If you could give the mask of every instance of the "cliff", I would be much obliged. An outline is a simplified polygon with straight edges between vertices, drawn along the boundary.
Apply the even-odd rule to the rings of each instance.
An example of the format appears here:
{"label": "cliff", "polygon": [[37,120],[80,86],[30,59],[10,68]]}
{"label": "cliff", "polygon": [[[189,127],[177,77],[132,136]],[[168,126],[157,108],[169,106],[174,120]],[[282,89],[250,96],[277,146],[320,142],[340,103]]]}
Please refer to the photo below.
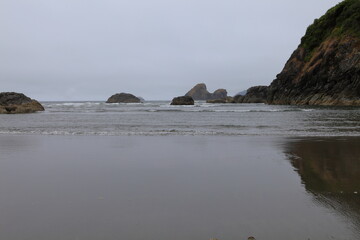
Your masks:
{"label": "cliff", "polygon": [[185,94],[185,96],[189,96],[193,98],[195,100],[202,100],[221,99],[226,99],[227,95],[227,91],[224,89],[219,89],[217,90],[213,93],[208,92],[206,85],[204,83],[200,83],[195,86],[189,91]]}
{"label": "cliff", "polygon": [[313,24],[309,26],[304,37],[301,39],[301,43],[291,56],[285,65],[284,69],[279,73],[269,87],[267,101],[270,104],[322,105],[360,105],[360,0],[345,0],[329,10],[320,19],[316,19]]}

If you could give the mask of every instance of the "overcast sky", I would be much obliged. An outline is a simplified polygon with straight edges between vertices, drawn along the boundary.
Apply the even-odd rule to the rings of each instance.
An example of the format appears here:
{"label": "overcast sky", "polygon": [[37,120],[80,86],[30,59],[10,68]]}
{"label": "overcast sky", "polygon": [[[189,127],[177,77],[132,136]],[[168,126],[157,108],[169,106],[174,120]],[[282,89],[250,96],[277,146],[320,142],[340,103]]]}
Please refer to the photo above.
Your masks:
{"label": "overcast sky", "polygon": [[0,0],[0,91],[17,91],[39,100],[105,100],[111,95],[117,92],[129,92],[149,100],[171,99],[176,96],[183,95],[197,83],[204,82],[211,92],[219,88],[226,88],[231,95],[255,85],[268,85],[282,69],[287,60],[298,45],[308,26],[340,0],[263,0],[251,1],[229,0],[30,0]]}

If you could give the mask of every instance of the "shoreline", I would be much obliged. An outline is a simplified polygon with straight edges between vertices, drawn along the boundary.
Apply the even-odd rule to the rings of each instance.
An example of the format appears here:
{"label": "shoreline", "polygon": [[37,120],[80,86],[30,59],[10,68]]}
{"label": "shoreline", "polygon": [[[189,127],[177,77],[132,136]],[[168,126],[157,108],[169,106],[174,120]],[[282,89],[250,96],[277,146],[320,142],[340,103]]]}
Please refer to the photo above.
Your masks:
{"label": "shoreline", "polygon": [[160,102],[147,105],[134,105],[114,106],[100,105],[91,103],[87,104],[46,104],[47,111],[38,114],[8,115],[0,115],[0,134],[81,135],[100,135],[123,136],[135,135],[164,136],[185,135],[194,136],[198,135],[205,136],[217,135],[222,136],[275,136],[288,137],[299,136],[303,137],[310,136],[360,136],[360,126],[357,120],[360,115],[359,109],[349,111],[345,108],[336,109],[332,108],[302,108],[290,106],[272,106],[251,104],[246,106],[232,105],[211,105],[201,104],[195,107],[172,107]]}

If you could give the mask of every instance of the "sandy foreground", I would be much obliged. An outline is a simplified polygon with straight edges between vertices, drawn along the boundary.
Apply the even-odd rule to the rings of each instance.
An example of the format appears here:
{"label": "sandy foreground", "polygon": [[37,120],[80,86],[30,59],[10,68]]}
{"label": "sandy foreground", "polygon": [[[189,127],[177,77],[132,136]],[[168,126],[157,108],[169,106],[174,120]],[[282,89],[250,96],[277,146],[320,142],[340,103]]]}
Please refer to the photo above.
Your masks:
{"label": "sandy foreground", "polygon": [[127,239],[188,240],[217,238],[223,240],[247,239],[250,235],[260,239],[355,239],[360,233],[360,199],[358,194],[360,181],[360,138],[304,138],[195,136],[60,136],[0,135],[0,239],[15,240],[99,240]]}

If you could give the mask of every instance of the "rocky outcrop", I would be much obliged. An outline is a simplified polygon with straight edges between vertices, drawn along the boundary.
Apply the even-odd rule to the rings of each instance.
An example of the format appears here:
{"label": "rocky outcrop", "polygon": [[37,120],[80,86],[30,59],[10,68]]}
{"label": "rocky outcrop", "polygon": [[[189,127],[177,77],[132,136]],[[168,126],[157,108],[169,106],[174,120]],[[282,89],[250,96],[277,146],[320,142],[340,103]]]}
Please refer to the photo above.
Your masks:
{"label": "rocky outcrop", "polygon": [[227,96],[229,97],[219,99],[215,99],[207,100],[206,103],[235,103],[234,98],[232,97]]}
{"label": "rocky outcrop", "polygon": [[235,96],[241,95],[242,96],[246,95],[247,91],[248,90],[244,90],[242,91],[237,93]]}
{"label": "rocky outcrop", "polygon": [[323,16],[315,21],[308,29],[299,46],[290,57],[281,73],[276,78],[269,87],[267,102],[270,104],[322,105],[360,105],[360,19],[359,15],[360,9],[360,1],[356,0],[345,0],[330,10]]}
{"label": "rocky outcrop", "polygon": [[267,101],[268,87],[266,86],[255,86],[250,88],[249,88],[244,96],[238,95],[234,97],[234,101],[237,103],[266,103]]}
{"label": "rocky outcrop", "polygon": [[118,93],[113,95],[105,102],[108,103],[140,103],[141,101],[141,99],[131,94],[127,93]]}
{"label": "rocky outcrop", "polygon": [[228,96],[227,98],[226,96],[226,102],[229,103],[235,103],[234,97],[232,97]]}
{"label": "rocky outcrop", "polygon": [[211,94],[207,91],[207,88],[205,84],[204,83],[200,83],[195,86],[189,91],[185,94],[185,96],[189,96],[193,98],[195,100],[206,100],[211,98]]}
{"label": "rocky outcrop", "polygon": [[224,89],[219,89],[217,90],[212,94],[211,99],[226,99],[227,97],[227,91]]}
{"label": "rocky outcrop", "polygon": [[172,99],[171,105],[194,105],[194,101],[192,97],[186,96],[179,96],[181,97],[176,97]]}
{"label": "rocky outcrop", "polygon": [[227,91],[224,89],[219,89],[217,90],[213,93],[208,92],[206,85],[204,83],[200,83],[195,86],[189,91],[185,94],[185,96],[189,96],[193,98],[195,100],[201,100],[220,99],[225,99],[227,96]]}
{"label": "rocky outcrop", "polygon": [[44,111],[44,107],[37,101],[28,97],[21,93],[9,92],[3,92],[1,93],[0,94],[0,114],[8,114],[27,113],[31,113],[39,111]]}

